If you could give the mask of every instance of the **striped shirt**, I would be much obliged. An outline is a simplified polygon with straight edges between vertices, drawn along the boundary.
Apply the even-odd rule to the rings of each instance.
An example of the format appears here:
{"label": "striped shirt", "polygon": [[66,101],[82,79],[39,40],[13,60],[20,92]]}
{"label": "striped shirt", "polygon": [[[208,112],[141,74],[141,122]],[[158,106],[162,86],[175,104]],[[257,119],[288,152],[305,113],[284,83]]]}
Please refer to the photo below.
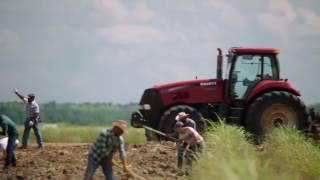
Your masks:
{"label": "striped shirt", "polygon": [[23,101],[25,103],[26,111],[26,118],[29,119],[35,117],[36,117],[36,120],[38,120],[39,116],[40,110],[39,106],[35,100],[30,103],[31,102],[28,102],[27,98],[24,98]]}
{"label": "striped shirt", "polygon": [[107,129],[102,131],[97,139],[97,141],[93,144],[89,153],[89,157],[97,164],[98,164],[104,159],[108,158],[112,158],[112,157],[116,151],[119,151],[120,155],[121,161],[124,162],[125,154],[124,141],[122,136],[116,136],[111,129]]}

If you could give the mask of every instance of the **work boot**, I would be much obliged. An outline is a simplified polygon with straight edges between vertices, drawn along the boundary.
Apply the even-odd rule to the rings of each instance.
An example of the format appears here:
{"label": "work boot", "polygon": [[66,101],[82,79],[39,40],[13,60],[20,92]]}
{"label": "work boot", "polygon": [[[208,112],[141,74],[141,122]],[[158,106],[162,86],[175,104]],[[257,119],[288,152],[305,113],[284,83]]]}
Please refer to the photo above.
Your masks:
{"label": "work boot", "polygon": [[41,144],[40,145],[39,144],[37,148],[39,149],[42,149],[43,147],[43,145]]}

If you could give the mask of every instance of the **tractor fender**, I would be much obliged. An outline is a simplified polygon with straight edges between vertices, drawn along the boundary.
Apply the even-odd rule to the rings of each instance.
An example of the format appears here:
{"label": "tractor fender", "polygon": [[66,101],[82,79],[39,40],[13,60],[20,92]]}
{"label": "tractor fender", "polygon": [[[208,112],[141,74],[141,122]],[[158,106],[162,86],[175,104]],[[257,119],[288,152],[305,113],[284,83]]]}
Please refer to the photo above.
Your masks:
{"label": "tractor fender", "polygon": [[259,82],[248,94],[246,97],[246,102],[249,103],[253,101],[257,97],[267,92],[274,91],[286,91],[293,94],[297,96],[301,96],[300,91],[292,87],[290,83],[286,81],[266,80]]}

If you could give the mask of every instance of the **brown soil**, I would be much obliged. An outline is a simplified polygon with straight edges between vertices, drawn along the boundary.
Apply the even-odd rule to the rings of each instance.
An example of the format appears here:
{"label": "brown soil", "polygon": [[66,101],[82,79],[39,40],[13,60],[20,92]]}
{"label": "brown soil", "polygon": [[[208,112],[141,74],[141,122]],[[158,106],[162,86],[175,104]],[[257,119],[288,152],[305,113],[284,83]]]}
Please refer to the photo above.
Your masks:
{"label": "brown soil", "polygon": [[[27,149],[16,149],[17,163],[17,167],[11,167],[8,169],[3,169],[3,162],[0,166],[0,179],[46,179],[60,179],[58,180],[69,179],[73,180],[83,179],[87,161],[87,155],[91,144],[77,144],[55,143],[46,144],[42,149],[37,149],[36,146],[32,146]],[[179,179],[181,178],[176,167],[176,148],[174,143],[170,142],[164,142],[160,143],[149,143],[145,145],[129,145],[126,147],[127,151],[127,158],[130,170],[135,174],[145,179]],[[114,167],[115,177],[120,180],[131,179],[140,179],[136,176],[135,178],[122,172],[122,168]],[[95,179],[104,179],[101,168],[99,168],[95,175]],[[118,153],[115,157],[116,162],[119,162]]]}

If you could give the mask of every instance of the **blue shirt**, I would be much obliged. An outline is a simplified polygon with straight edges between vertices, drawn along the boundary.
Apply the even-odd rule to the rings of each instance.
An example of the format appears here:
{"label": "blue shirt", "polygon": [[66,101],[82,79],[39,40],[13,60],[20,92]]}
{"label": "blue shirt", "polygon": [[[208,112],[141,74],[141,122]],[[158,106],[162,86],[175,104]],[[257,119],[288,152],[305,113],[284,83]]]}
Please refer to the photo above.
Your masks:
{"label": "blue shirt", "polygon": [[184,124],[183,127],[191,127],[196,130],[196,125],[195,121],[189,118],[187,118],[187,119],[183,121],[184,120],[178,121],[181,122]]}
{"label": "blue shirt", "polygon": [[124,141],[122,136],[116,136],[111,129],[107,129],[102,131],[94,144],[93,144],[89,153],[89,157],[97,164],[98,164],[104,159],[108,158],[112,158],[115,152],[119,150],[121,161],[124,162],[125,154]]}

